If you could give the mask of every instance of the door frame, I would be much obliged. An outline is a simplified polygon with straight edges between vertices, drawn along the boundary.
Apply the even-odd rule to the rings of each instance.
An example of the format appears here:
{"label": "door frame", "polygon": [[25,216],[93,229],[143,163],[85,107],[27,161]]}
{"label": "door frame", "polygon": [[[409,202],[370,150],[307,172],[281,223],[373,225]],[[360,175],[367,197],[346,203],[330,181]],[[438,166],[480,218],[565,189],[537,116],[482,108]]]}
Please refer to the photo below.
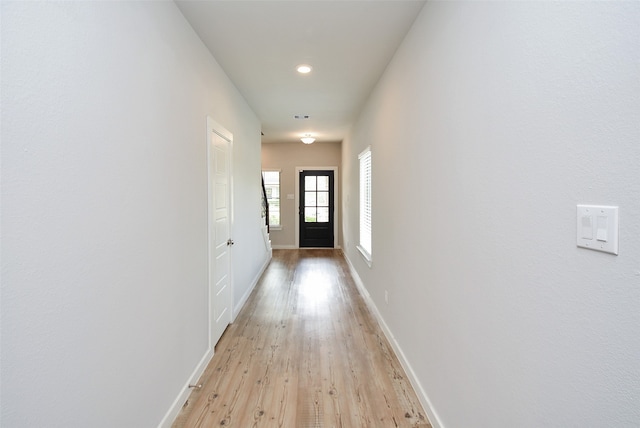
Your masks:
{"label": "door frame", "polygon": [[296,208],[295,217],[295,247],[300,249],[300,216],[298,215],[300,207],[300,172],[307,170],[324,170],[333,171],[334,175],[334,231],[333,229],[334,237],[334,244],[333,248],[341,248],[338,244],[339,214],[338,203],[339,199],[338,190],[338,167],[334,166],[315,166],[311,167],[295,167],[295,210]]}
{"label": "door frame", "polygon": [[[216,343],[213,337],[214,329],[213,330],[214,315],[213,296],[215,293],[215,276],[214,272],[215,266],[215,224],[213,216],[215,204],[212,187],[214,186],[213,180],[214,174],[210,168],[213,158],[213,153],[212,149],[213,141],[212,137],[213,132],[228,142],[228,186],[229,208],[228,212],[229,224],[229,235],[233,235],[233,173],[232,169],[233,161],[233,134],[207,115],[207,187],[208,199],[207,222],[207,252],[208,274],[208,332],[209,350],[213,353]],[[228,286],[230,290],[228,306],[230,313],[230,324],[234,321],[235,315],[233,309],[233,293],[234,295],[232,260],[233,252],[229,245],[228,265]]]}

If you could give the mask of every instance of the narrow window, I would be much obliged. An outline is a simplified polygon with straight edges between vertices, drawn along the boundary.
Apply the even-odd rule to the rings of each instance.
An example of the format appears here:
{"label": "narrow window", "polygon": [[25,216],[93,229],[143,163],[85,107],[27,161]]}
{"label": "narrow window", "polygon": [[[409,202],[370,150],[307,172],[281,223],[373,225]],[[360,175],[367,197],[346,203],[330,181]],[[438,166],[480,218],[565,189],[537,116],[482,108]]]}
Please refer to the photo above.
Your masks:
{"label": "narrow window", "polygon": [[360,187],[359,204],[359,244],[358,248],[365,258],[370,264],[372,257],[372,227],[371,216],[372,212],[371,208],[372,184],[371,176],[372,172],[371,165],[371,149],[369,147],[359,155],[359,167],[360,171],[359,180]]}
{"label": "narrow window", "polygon": [[281,228],[280,205],[280,171],[274,170],[266,170],[262,172],[264,181],[265,189],[269,206],[269,224],[271,228]]}

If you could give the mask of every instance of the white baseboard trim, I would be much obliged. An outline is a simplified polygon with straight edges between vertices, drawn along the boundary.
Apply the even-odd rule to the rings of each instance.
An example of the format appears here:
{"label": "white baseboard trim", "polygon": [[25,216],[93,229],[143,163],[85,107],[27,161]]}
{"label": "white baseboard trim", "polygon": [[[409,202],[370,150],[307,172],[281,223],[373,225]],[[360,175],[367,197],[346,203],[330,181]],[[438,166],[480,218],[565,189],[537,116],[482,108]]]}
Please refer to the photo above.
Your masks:
{"label": "white baseboard trim", "polygon": [[273,254],[269,251],[267,254],[266,260],[254,278],[250,286],[241,298],[234,307],[232,315],[232,322],[234,322],[241,309],[242,309],[249,297],[252,292],[258,283],[262,275],[268,266],[270,262]]}
{"label": "white baseboard trim", "polygon": [[189,387],[190,384],[196,384],[204,372],[209,363],[213,357],[214,353],[214,349],[212,348],[207,351],[194,370],[187,381],[182,388],[179,394],[172,404],[170,408],[158,426],[158,428],[170,428],[181,410],[184,404],[189,397],[191,390]]}
{"label": "white baseboard trim", "polygon": [[422,405],[433,428],[444,428],[444,427],[431,402],[401,348],[383,318],[355,268],[346,254],[343,252],[344,257],[349,267],[350,272],[359,291],[367,305],[374,315],[387,339],[390,343],[399,361],[406,373]]}
{"label": "white baseboard trim", "polygon": [[272,249],[298,249],[298,247],[294,245],[276,245],[272,244]]}
{"label": "white baseboard trim", "polygon": [[[190,384],[195,384],[200,378],[213,357],[215,349],[211,348],[205,354],[181,390],[177,398],[175,399],[170,408],[158,426],[158,428],[170,428],[191,393]],[[236,316],[242,308],[264,272],[269,264],[271,259],[271,252],[267,252],[268,256],[249,288],[242,298],[234,308],[232,323]]]}

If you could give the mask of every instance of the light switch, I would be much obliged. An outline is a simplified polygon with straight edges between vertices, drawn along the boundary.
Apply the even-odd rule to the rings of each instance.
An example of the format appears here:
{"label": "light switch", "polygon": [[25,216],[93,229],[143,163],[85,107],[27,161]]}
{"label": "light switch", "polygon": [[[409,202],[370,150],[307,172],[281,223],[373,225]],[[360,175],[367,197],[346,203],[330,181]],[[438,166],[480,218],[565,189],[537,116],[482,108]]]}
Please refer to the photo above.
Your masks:
{"label": "light switch", "polygon": [[618,206],[601,206],[577,205],[577,246],[613,254],[618,255]]}
{"label": "light switch", "polygon": [[581,237],[584,239],[592,240],[593,238],[593,231],[592,216],[590,215],[582,215],[582,220]]}
{"label": "light switch", "polygon": [[608,224],[606,216],[597,216],[597,232],[596,239],[599,241],[606,242],[607,240],[607,224]]}

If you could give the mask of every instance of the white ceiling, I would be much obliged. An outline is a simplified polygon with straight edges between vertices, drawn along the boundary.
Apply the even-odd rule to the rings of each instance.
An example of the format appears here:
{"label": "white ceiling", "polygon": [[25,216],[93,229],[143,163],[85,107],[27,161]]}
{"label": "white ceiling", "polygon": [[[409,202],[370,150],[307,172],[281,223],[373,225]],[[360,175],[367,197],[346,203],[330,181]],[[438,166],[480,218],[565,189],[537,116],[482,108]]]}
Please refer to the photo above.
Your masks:
{"label": "white ceiling", "polygon": [[[297,141],[304,133],[312,133],[319,142],[340,141],[344,138],[361,107],[414,21],[425,1],[403,0],[298,0],[278,1],[210,0],[206,1],[176,0],[176,4],[207,47],[237,87],[262,122],[263,143]],[[313,71],[308,75],[299,75],[294,67],[302,63],[313,65]],[[296,114],[311,115],[309,120],[294,120]]]}

